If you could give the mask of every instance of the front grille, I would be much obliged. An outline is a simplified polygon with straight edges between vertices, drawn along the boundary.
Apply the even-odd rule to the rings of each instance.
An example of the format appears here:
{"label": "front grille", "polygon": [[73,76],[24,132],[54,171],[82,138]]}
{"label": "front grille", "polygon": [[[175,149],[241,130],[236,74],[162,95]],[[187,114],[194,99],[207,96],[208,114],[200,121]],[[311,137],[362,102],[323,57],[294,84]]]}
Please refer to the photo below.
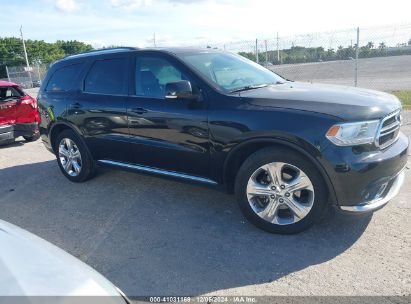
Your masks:
{"label": "front grille", "polygon": [[401,111],[399,110],[382,119],[376,142],[376,145],[383,149],[391,145],[398,139],[400,131],[401,121]]}

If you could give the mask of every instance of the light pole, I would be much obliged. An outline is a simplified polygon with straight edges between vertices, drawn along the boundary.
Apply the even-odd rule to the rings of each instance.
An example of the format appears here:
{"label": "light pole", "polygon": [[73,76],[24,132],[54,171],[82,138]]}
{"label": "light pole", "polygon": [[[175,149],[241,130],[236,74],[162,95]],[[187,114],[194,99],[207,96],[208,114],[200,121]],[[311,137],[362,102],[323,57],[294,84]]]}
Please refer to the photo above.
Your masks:
{"label": "light pole", "polygon": [[21,37],[23,46],[24,53],[26,64],[26,70],[28,74],[30,83],[30,87],[34,86],[33,85],[31,73],[31,69],[29,64],[27,52],[25,43],[22,29],[22,25],[20,28]]}
{"label": "light pole", "polygon": [[21,37],[23,46],[23,47],[25,59],[27,68],[30,69],[30,65],[29,64],[27,52],[25,43],[22,29],[22,25],[20,28]]}

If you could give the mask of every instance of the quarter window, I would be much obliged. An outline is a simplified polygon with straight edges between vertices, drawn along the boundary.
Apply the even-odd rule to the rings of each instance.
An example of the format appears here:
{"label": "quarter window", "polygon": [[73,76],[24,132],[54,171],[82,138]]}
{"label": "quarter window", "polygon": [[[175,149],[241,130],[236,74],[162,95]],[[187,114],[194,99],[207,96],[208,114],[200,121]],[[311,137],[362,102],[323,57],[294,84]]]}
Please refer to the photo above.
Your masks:
{"label": "quarter window", "polygon": [[172,82],[183,80],[188,80],[181,71],[176,68],[168,61],[164,59],[156,57],[142,57],[137,60],[136,73],[136,95],[140,96],[159,97],[165,97],[165,87],[167,83]]}
{"label": "quarter window", "polygon": [[127,87],[128,80],[127,73],[128,67],[126,58],[117,58],[115,59],[99,60],[94,63],[85,79],[84,88],[84,92],[112,95],[127,95]]}
{"label": "quarter window", "polygon": [[53,74],[50,80],[47,85],[46,90],[47,91],[67,91],[71,89],[72,89],[72,85],[73,81],[78,74],[82,65],[82,63],[78,64],[75,64],[60,68]]}

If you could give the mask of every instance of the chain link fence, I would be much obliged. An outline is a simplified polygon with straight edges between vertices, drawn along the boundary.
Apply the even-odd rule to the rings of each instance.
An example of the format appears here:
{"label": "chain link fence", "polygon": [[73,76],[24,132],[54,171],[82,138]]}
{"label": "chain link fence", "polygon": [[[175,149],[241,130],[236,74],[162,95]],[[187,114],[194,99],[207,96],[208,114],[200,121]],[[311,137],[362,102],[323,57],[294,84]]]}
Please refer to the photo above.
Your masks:
{"label": "chain link fence", "polygon": [[41,86],[42,80],[45,76],[47,72],[48,67],[45,65],[36,65],[31,67],[21,66],[6,66],[7,78],[1,79],[2,80],[13,82],[18,84],[27,89],[32,88],[36,88]]}
{"label": "chain link fence", "polygon": [[272,70],[288,79],[300,81],[316,82],[355,86],[386,91],[411,90],[411,24],[404,25],[366,28],[354,28],[346,30],[283,37],[278,35],[272,38],[229,42],[222,44],[210,45],[206,47],[222,49],[240,54]]}

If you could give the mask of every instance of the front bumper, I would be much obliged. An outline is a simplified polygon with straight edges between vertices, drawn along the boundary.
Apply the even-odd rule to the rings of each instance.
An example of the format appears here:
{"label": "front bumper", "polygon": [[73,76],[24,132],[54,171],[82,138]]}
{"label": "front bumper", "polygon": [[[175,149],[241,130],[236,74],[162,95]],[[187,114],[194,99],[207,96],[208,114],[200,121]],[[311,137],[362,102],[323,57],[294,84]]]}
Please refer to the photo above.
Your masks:
{"label": "front bumper", "polygon": [[342,211],[353,213],[366,213],[370,212],[375,211],[383,207],[392,199],[398,194],[404,182],[405,178],[405,170],[403,170],[390,182],[391,186],[387,190],[385,194],[372,200],[365,202],[352,206],[339,206]]}
{"label": "front bumper", "polygon": [[382,150],[372,149],[367,151],[351,147],[338,147],[332,144],[323,151],[323,163],[332,184],[336,199],[335,204],[338,209],[347,212],[361,213],[374,211],[382,207],[398,193],[404,180],[405,168],[408,158],[408,150],[409,142],[407,137],[401,132],[398,140],[389,147]]}

